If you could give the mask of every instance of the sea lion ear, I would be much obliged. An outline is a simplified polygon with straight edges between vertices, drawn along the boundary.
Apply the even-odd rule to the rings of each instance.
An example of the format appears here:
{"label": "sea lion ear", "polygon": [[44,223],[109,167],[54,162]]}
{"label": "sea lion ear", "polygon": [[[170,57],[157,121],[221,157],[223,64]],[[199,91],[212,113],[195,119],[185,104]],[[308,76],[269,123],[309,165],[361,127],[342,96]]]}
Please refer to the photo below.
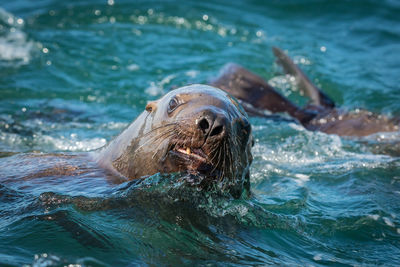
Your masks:
{"label": "sea lion ear", "polygon": [[146,108],[145,106],[146,111],[151,112],[155,111],[157,108],[158,101],[151,101],[147,103]]}

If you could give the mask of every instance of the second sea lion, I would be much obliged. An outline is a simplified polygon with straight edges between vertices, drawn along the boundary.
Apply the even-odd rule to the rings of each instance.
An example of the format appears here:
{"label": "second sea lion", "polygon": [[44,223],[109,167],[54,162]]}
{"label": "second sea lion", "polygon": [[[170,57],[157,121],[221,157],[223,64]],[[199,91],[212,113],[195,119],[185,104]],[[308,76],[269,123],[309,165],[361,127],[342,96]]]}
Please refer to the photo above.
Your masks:
{"label": "second sea lion", "polygon": [[211,85],[222,89],[230,93],[242,102],[243,106],[250,115],[264,116],[262,111],[265,110],[275,113],[280,112],[285,112],[300,122],[306,129],[320,131],[330,134],[336,134],[342,136],[354,136],[358,137],[370,135],[379,132],[387,132],[398,131],[400,123],[399,119],[389,118],[383,115],[375,114],[366,110],[357,110],[353,112],[346,112],[337,108],[333,100],[314,84],[310,80],[304,73],[281,49],[274,47],[273,50],[278,62],[283,68],[286,73],[293,76],[299,88],[310,100],[309,104],[303,108],[299,107],[283,96],[263,79],[259,76],[240,66],[235,64],[229,64],[222,70],[221,75],[210,83]]}

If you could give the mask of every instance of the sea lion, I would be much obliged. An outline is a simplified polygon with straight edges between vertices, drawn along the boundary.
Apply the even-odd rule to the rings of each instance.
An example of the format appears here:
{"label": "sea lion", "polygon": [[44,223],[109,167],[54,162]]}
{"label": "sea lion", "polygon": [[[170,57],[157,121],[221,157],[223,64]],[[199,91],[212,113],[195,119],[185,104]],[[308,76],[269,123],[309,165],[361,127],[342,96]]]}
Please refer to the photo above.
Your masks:
{"label": "sea lion", "polygon": [[95,152],[95,158],[100,166],[123,176],[130,180],[140,178],[158,173],[167,173],[187,171],[192,174],[200,174],[202,180],[197,183],[203,188],[218,185],[228,189],[235,197],[239,197],[244,188],[249,189],[249,167],[252,161],[251,148],[252,143],[251,126],[248,121],[247,114],[235,98],[226,92],[210,86],[196,84],[172,90],[159,100],[148,103],[144,111],[118,136],[99,152]]}
{"label": "sea lion", "polygon": [[266,116],[263,112],[265,110],[275,113],[280,112],[285,112],[300,122],[307,130],[320,131],[330,134],[336,134],[342,136],[353,136],[358,137],[370,135],[379,132],[384,132],[399,131],[400,119],[390,118],[364,110],[357,110],[353,112],[346,112],[337,108],[333,100],[314,84],[310,80],[304,73],[281,49],[274,47],[273,50],[278,62],[283,68],[286,73],[293,76],[299,88],[310,100],[309,104],[303,108],[299,107],[283,96],[263,79],[263,78],[236,64],[231,63],[225,66],[221,72],[220,76],[210,82],[211,85],[222,89],[228,92],[237,98],[250,115],[261,116]]}

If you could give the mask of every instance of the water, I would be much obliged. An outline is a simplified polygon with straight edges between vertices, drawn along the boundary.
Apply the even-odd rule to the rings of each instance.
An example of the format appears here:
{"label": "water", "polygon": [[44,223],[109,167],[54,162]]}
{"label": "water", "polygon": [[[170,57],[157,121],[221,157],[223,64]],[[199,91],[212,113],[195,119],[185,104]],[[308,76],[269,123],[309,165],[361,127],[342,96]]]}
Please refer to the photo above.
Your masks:
{"label": "water", "polygon": [[[145,184],[127,183],[116,185],[107,173],[84,159],[82,152],[100,147],[127,126],[143,109],[148,100],[157,99],[172,87],[195,83],[206,83],[225,63],[232,61],[243,65],[267,79],[295,102],[305,103],[274,63],[271,46],[285,48],[306,73],[344,109],[364,108],[391,116],[400,115],[399,73],[400,63],[400,4],[396,1],[263,1],[161,1],[81,1],[65,2],[52,0],[36,1],[17,0],[0,2],[0,197],[0,265],[60,266],[74,264],[98,266],[133,265],[265,265],[400,265],[400,158],[393,151],[392,140],[399,140],[398,134],[380,134],[359,141],[310,131],[292,122],[279,122],[255,118],[251,120],[256,141],[251,175],[253,196],[249,199],[232,200],[225,196],[205,194],[178,185],[179,176],[153,176]],[[70,174],[46,177],[46,169],[61,165]],[[383,149],[376,149],[376,143],[388,145]]]}

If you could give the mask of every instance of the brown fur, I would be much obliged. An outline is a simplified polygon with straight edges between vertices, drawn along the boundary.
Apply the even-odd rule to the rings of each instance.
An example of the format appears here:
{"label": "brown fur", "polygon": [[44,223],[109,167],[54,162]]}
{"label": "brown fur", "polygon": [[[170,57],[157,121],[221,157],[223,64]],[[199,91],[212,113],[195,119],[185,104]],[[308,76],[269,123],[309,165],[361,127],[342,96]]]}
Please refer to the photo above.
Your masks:
{"label": "brown fur", "polygon": [[310,100],[310,104],[302,109],[280,94],[261,77],[238,65],[230,63],[221,71],[220,76],[213,80],[210,84],[228,92],[237,98],[242,102],[243,106],[250,115],[263,116],[263,111],[266,110],[274,113],[285,112],[297,120],[306,128],[310,130],[321,131],[330,134],[335,134],[343,136],[364,136],[379,132],[387,132],[399,130],[399,121],[382,115],[378,115],[364,110],[353,112],[345,112],[336,108],[334,102],[324,93],[308,79],[298,66],[294,64],[292,60],[278,48],[273,49],[278,61],[287,73],[294,76],[299,87]]}

